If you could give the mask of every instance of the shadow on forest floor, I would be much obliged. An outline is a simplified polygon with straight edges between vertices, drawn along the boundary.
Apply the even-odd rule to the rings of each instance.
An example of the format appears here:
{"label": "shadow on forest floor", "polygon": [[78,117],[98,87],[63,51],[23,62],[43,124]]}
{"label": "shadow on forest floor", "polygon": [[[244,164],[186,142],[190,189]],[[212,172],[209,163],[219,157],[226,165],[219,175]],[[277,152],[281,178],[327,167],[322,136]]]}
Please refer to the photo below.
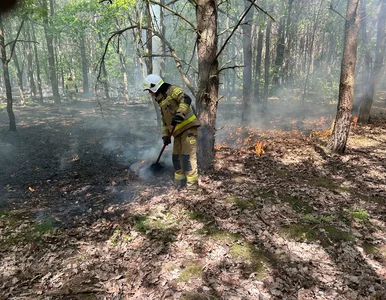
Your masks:
{"label": "shadow on forest floor", "polygon": [[[319,116],[302,133],[299,122],[273,117],[275,128],[266,129],[227,127],[222,130],[217,148],[215,171],[200,175],[200,192],[191,196],[172,187],[172,169],[170,165],[170,149],[163,157],[166,167],[163,177],[145,177],[143,170],[156,158],[161,146],[155,122],[147,116],[153,115],[152,108],[145,105],[110,105],[102,113],[94,102],[83,99],[79,102],[56,107],[48,104],[17,107],[18,133],[7,132],[5,115],[0,115],[0,156],[2,192],[0,196],[0,296],[5,299],[176,299],[259,299],[384,299],[386,295],[386,221],[385,217],[386,165],[386,120],[376,116],[371,125],[352,128],[346,154],[342,157],[324,151],[327,123],[318,128]],[[280,122],[296,126],[295,130],[280,130]]]}

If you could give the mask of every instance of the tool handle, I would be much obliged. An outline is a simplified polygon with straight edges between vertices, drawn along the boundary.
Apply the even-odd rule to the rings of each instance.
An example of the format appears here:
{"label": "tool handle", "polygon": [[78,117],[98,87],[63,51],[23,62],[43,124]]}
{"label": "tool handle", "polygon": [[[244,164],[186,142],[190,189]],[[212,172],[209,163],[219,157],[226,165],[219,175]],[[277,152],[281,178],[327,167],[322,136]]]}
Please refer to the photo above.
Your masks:
{"label": "tool handle", "polygon": [[[161,157],[165,149],[166,145],[167,144],[164,144],[161,150],[157,159],[156,164],[158,164]],[[176,126],[173,126],[171,131],[168,137],[169,137],[169,139],[171,138],[174,132]]]}

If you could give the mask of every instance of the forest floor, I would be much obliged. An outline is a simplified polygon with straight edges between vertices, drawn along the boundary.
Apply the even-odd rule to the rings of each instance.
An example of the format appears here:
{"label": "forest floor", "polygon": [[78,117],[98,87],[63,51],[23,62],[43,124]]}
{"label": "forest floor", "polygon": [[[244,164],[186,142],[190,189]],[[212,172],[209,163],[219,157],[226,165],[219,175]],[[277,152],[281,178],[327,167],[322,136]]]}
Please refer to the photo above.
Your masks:
{"label": "forest floor", "polygon": [[[265,129],[258,125],[244,129],[236,125],[219,125],[215,171],[200,175],[200,190],[191,196],[173,188],[170,148],[163,155],[164,171],[160,176],[147,172],[162,146],[151,105],[111,103],[100,106],[92,98],[55,106],[48,100],[43,104],[15,105],[18,132],[9,132],[7,112],[0,108],[0,299],[386,299],[386,94],[381,94],[377,99],[371,124],[363,127],[353,124],[345,155],[341,156],[324,151],[335,105],[330,105],[324,111],[317,106],[308,108],[305,118],[271,114]],[[235,104],[225,104],[219,117],[239,110]],[[278,103],[277,107],[287,107],[287,113],[291,104]]]}

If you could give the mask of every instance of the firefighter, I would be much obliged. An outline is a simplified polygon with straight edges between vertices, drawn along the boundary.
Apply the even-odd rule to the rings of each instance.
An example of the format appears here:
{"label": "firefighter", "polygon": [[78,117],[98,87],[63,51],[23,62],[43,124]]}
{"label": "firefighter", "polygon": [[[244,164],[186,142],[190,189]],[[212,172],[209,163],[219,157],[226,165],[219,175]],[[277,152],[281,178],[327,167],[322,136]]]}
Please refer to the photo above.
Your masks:
{"label": "firefighter", "polygon": [[165,146],[171,143],[170,132],[174,126],[173,135],[174,139],[172,157],[174,172],[174,178],[178,189],[185,187],[190,191],[198,189],[198,178],[197,155],[196,156],[198,128],[200,124],[191,107],[191,98],[185,93],[181,87],[164,82],[161,77],[155,74],[150,74],[143,80],[143,88],[149,92],[158,104],[160,108],[162,119],[162,139]]}
{"label": "firefighter", "polygon": [[76,100],[77,87],[71,76],[69,76],[67,80],[66,86],[66,90],[69,100],[74,101]]}

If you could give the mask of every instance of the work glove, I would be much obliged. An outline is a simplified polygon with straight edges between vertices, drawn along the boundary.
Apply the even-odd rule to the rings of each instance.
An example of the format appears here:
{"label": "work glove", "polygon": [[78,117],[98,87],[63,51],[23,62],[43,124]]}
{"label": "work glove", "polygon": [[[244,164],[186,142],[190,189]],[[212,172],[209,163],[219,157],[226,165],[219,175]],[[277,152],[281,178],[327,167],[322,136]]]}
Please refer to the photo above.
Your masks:
{"label": "work glove", "polygon": [[184,116],[180,113],[176,113],[172,118],[171,124],[172,126],[176,126],[176,125],[181,123],[184,119]]}
{"label": "work glove", "polygon": [[163,136],[162,139],[164,143],[165,146],[169,145],[171,142],[171,138],[168,136]]}

